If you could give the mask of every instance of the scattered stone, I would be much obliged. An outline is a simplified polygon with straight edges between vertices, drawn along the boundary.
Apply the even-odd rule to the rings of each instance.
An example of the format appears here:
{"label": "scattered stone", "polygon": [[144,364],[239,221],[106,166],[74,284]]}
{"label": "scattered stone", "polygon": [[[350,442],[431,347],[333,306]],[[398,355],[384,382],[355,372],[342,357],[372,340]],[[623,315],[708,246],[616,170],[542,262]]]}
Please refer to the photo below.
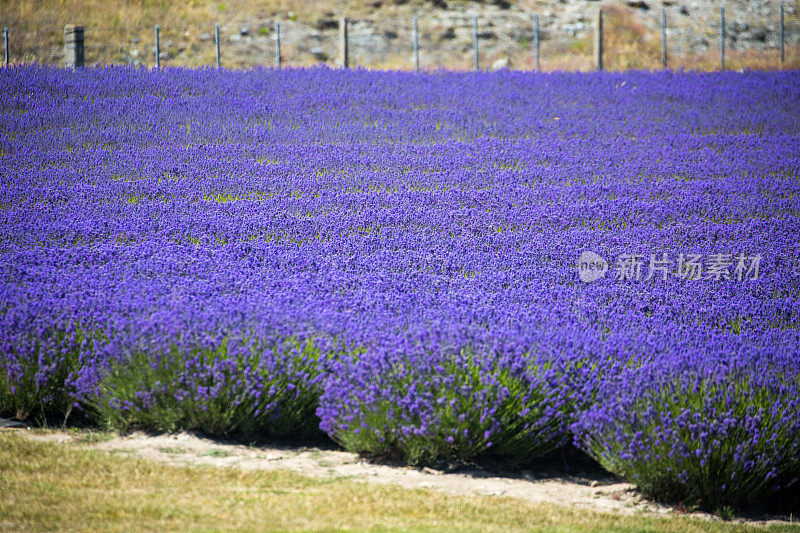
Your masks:
{"label": "scattered stone", "polygon": [[428,467],[423,467],[422,472],[427,474],[434,475],[442,475],[443,473],[444,472]]}
{"label": "scattered stone", "polygon": [[648,5],[645,1],[641,0],[627,0],[627,5],[632,8],[644,10],[649,10],[649,6]]}
{"label": "scattered stone", "polygon": [[580,31],[584,30],[585,26],[584,22],[579,21],[572,24],[567,24],[563,26],[563,29],[566,34],[570,36],[574,36]]}
{"label": "scattered stone", "polygon": [[730,31],[737,33],[746,31],[749,29],[749,25],[745,22],[737,21],[732,21],[734,22],[730,24]]}
{"label": "scattered stone", "polygon": [[491,66],[491,71],[496,71],[510,68],[511,62],[509,57],[503,57],[494,61]]}
{"label": "scattered stone", "polygon": [[334,18],[321,18],[316,21],[314,25],[315,28],[322,31],[332,29],[337,29],[339,26],[339,21]]}
{"label": "scattered stone", "polygon": [[321,48],[317,47],[316,48],[312,48],[310,52],[315,59],[319,61],[325,61],[329,59],[329,57],[325,51]]}

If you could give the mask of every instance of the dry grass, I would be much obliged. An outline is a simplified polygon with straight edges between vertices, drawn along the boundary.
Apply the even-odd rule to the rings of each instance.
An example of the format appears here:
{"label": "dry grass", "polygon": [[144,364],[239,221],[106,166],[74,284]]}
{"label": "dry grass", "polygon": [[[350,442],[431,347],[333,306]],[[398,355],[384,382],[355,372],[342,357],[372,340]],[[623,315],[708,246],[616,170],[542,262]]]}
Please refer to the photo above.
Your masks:
{"label": "dry grass", "polygon": [[[63,26],[68,23],[82,24],[86,31],[86,62],[90,64],[128,63],[132,49],[136,49],[136,60],[145,65],[153,65],[154,25],[160,24],[162,48],[169,56],[162,62],[167,65],[195,67],[214,63],[213,26],[217,23],[234,33],[246,20],[254,38],[247,53],[234,52],[223,36],[223,64],[229,67],[244,68],[259,64],[271,65],[274,52],[270,21],[278,18],[288,22],[290,18],[310,24],[343,14],[352,18],[396,21],[410,18],[410,13],[423,9],[430,13],[430,0],[383,0],[222,0],[1,0],[0,5],[0,22],[11,29],[11,57],[14,62],[38,61],[44,63],[61,64],[63,60]],[[605,2],[605,63],[608,70],[645,69],[661,69],[660,34],[649,29],[636,11],[618,4]],[[560,35],[542,37],[541,70],[593,70],[590,37],[569,40]],[[304,42],[302,46],[289,40],[283,45],[284,65],[307,66],[318,62],[309,52],[310,47],[319,46],[329,53],[327,64],[333,66],[336,62],[335,29],[321,32],[320,43]],[[379,69],[412,69],[411,50],[398,40],[396,52],[373,58],[367,50],[351,52],[355,63]],[[781,67],[777,51],[731,51],[727,55],[727,68],[775,69]],[[688,57],[669,57],[669,66],[674,69],[715,70],[719,68],[718,52],[712,41],[709,52]],[[513,69],[529,70],[534,68],[533,47],[527,43],[506,52],[482,53],[481,64],[486,69],[496,58],[511,55]],[[422,56],[423,68],[434,69],[440,66],[455,70],[472,69],[471,53],[438,53],[436,60],[428,61],[424,50]],[[422,27],[423,48],[437,46],[437,36],[442,28]],[[800,48],[788,46],[785,68],[800,68]],[[539,6],[519,0],[518,4],[531,10]],[[786,22],[797,25],[796,13]]]}
{"label": "dry grass", "polygon": [[[430,491],[371,485],[345,480],[318,480],[287,473],[241,471],[234,469],[168,467],[135,459],[86,450],[77,445],[37,442],[13,431],[0,433],[0,530],[49,530],[113,531],[122,530],[304,530],[361,529],[506,531],[511,530],[606,531],[745,531],[766,529],[729,523],[702,521],[683,517],[661,518],[604,515],[554,506],[531,506],[514,500],[489,497],[453,497]],[[771,531],[798,531],[787,525],[765,528]]]}

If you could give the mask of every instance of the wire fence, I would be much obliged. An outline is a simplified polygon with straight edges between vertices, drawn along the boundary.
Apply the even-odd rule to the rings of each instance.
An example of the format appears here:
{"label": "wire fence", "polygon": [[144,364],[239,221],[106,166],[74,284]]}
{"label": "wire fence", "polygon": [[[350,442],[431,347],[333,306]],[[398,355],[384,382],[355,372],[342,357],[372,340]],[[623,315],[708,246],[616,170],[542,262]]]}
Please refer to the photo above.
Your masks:
{"label": "wire fence", "polygon": [[[92,24],[84,24],[84,65],[123,64],[138,66],[188,66],[217,65],[233,68],[248,68],[258,66],[308,66],[321,63],[343,67],[345,49],[347,53],[347,66],[381,69],[447,69],[454,70],[507,68],[526,70],[593,70],[598,67],[594,54],[597,7],[568,17],[550,12],[520,12],[490,17],[444,11],[418,14],[416,26],[413,19],[364,18],[347,20],[346,46],[342,37],[342,20],[334,17],[313,21],[301,21],[289,16],[261,20],[250,25],[224,20],[216,24],[177,26],[159,24],[157,47],[155,27]],[[642,10],[623,6],[603,6],[602,68],[614,70],[667,68],[711,70],[722,68],[800,68],[800,13],[795,4],[766,9],[754,2],[745,9],[710,9],[690,16],[686,8],[675,4],[663,8]],[[65,65],[64,27],[45,20],[37,24],[14,21],[7,28],[5,38],[7,62]]]}

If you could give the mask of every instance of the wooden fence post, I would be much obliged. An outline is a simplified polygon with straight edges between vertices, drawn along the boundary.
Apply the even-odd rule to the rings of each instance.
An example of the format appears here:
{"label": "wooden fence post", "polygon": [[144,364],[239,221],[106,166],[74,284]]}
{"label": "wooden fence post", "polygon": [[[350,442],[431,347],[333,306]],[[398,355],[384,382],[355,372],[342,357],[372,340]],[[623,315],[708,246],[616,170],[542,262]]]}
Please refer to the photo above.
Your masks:
{"label": "wooden fence post", "polygon": [[220,66],[220,46],[219,29],[219,25],[217,22],[215,25],[215,33],[216,63],[216,67],[219,68]]}
{"label": "wooden fence post", "polygon": [[65,26],[65,63],[66,67],[82,67],[84,64],[84,27],[69,24]]}
{"label": "wooden fence post", "polygon": [[339,27],[340,31],[340,52],[341,66],[346,69],[349,68],[349,64],[348,21],[347,17],[340,17]]}
{"label": "wooden fence post", "polygon": [[780,50],[781,66],[783,67],[785,63],[784,42],[785,42],[784,37],[784,5],[785,4],[781,3],[780,8]]}
{"label": "wooden fence post", "polygon": [[280,29],[280,25],[279,21],[275,21],[276,43],[276,65],[279,70],[281,67],[281,52]]}
{"label": "wooden fence post", "polygon": [[721,6],[720,11],[720,64],[721,70],[725,70],[725,8]]}
{"label": "wooden fence post", "polygon": [[535,70],[538,71],[540,70],[540,59],[539,36],[539,18],[538,14],[534,14],[534,38],[535,60]]}
{"label": "wooden fence post", "polygon": [[160,46],[159,29],[159,25],[155,25],[155,46],[156,68],[160,68]]}
{"label": "wooden fence post", "polygon": [[473,36],[474,58],[474,68],[477,72],[479,69],[479,62],[478,39],[478,28],[477,15],[473,15]]}
{"label": "wooden fence post", "polygon": [[603,71],[603,38],[602,9],[599,7],[596,13],[594,39],[594,60],[596,71]]}
{"label": "wooden fence post", "polygon": [[419,51],[418,28],[418,15],[415,14],[413,20],[413,44],[414,62],[414,66],[415,72],[419,72]]}
{"label": "wooden fence post", "polygon": [[662,7],[661,20],[661,29],[662,51],[662,68],[667,69],[667,47],[666,24],[666,9]]}

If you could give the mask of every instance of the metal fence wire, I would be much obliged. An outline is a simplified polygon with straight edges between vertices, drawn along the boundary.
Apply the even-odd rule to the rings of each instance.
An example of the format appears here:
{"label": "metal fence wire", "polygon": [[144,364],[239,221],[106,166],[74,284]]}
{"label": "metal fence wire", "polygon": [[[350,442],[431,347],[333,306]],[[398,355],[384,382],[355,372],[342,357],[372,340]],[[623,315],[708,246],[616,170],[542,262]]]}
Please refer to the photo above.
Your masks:
{"label": "metal fence wire", "polygon": [[[421,12],[406,19],[356,18],[347,20],[346,46],[342,34],[343,19],[335,17],[307,22],[290,16],[265,19],[250,27],[227,19],[201,26],[172,27],[168,25],[114,27],[96,23],[84,24],[84,65],[112,64],[195,67],[205,65],[238,68],[261,66],[309,66],[322,63],[333,67],[343,66],[345,49],[348,67],[409,70],[416,68],[461,70],[478,69],[563,70],[593,70],[599,66],[594,56],[597,6],[590,6],[583,11],[557,14],[547,10],[484,16],[443,11]],[[716,9],[693,10],[682,3],[664,2],[665,6],[641,8],[644,2],[629,1],[625,4],[602,6],[602,67],[609,70],[644,69],[683,69],[800,68],[800,10],[796,1],[784,5],[766,1],[746,3],[744,8],[719,4]],[[65,28],[48,19],[40,22],[10,20],[4,34],[6,63],[65,64]]]}

